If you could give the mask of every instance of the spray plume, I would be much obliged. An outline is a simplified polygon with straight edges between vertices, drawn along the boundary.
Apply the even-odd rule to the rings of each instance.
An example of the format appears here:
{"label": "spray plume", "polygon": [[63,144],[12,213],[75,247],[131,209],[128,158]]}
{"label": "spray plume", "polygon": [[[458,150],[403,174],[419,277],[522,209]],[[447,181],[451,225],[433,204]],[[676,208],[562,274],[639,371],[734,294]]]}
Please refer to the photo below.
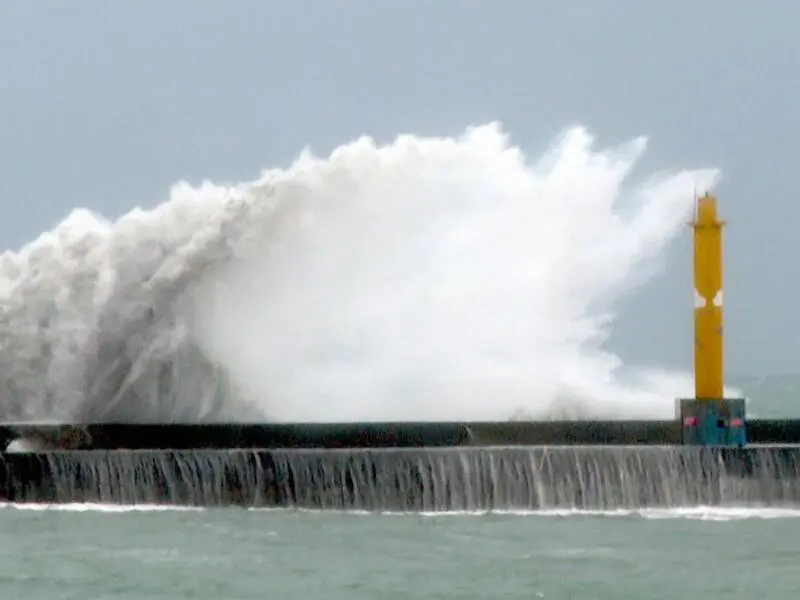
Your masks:
{"label": "spray plume", "polygon": [[718,174],[712,170],[665,173],[632,187],[625,182],[646,144],[642,138],[608,150],[595,150],[591,136],[581,128],[569,129],[539,161],[530,162],[495,123],[469,129],[457,139],[403,136],[383,147],[366,137],[336,149],[326,160],[304,153],[289,169],[265,171],[257,181],[232,186],[176,184],[167,201],[151,211],[134,210],[113,223],[84,209],[75,211],[55,229],[19,250],[0,255],[0,372],[0,419],[7,421],[253,421],[446,420],[569,417],[672,417],[674,397],[692,392],[689,375],[640,371],[636,385],[620,383],[621,360],[603,349],[612,322],[614,301],[650,275],[653,260],[682,229],[691,210],[693,189],[712,188]]}

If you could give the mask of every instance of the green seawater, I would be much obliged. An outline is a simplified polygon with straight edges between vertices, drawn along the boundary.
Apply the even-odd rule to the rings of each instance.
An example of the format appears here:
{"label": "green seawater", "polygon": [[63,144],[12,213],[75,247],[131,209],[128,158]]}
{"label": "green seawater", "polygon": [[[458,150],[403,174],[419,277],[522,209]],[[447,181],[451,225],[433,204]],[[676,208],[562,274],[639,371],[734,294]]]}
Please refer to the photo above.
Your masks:
{"label": "green seawater", "polygon": [[800,585],[800,513],[750,510],[691,510],[618,515],[372,515],[278,511],[215,510],[106,513],[101,511],[29,510],[8,507],[0,510],[0,598],[41,600],[273,599],[291,600],[424,599],[614,599],[618,600],[763,598],[773,600],[796,598]]}
{"label": "green seawater", "polygon": [[[127,508],[68,506],[43,508],[0,506],[0,600],[155,600],[159,599],[288,600],[474,599],[621,600],[796,599],[800,593],[800,509],[699,508],[605,513],[451,514],[426,515],[366,514],[285,510],[134,510]],[[748,396],[757,417],[800,417],[800,376],[732,381]]]}

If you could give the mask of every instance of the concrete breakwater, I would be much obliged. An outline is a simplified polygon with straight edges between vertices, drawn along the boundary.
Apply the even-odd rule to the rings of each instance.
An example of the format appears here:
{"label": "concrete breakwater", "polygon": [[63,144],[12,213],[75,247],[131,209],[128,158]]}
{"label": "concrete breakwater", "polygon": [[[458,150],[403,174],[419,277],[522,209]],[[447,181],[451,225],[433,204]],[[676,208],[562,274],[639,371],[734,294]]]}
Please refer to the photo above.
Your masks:
{"label": "concrete breakwater", "polygon": [[385,511],[448,511],[645,508],[708,505],[800,505],[800,447],[707,448],[675,446],[488,446],[441,448],[230,450],[101,450],[3,454],[0,458],[0,499],[11,502],[58,503],[163,504],[199,506],[292,507],[314,509]]}

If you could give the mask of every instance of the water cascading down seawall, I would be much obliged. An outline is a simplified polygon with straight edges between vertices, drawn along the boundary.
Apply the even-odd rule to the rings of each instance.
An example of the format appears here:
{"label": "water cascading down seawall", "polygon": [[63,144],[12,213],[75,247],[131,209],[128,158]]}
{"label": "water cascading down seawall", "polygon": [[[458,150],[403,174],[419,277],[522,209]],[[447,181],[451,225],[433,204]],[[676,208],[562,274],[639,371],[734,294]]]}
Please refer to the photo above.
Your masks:
{"label": "water cascading down seawall", "polygon": [[[790,446],[707,447],[676,444],[650,446],[645,439],[634,445],[434,445],[439,439],[422,424],[417,427],[425,447],[371,447],[363,429],[351,431],[350,445],[336,448],[293,448],[287,443],[283,448],[87,449],[5,454],[2,464],[3,499],[14,502],[139,504],[144,503],[207,506],[222,505],[394,511],[467,511],[480,510],[605,509],[749,504],[784,506],[800,502],[798,451]],[[790,434],[780,422],[762,422],[762,435],[777,438]],[[153,436],[169,435],[169,426],[164,432],[146,432],[143,445],[167,445],[167,440]],[[212,431],[197,427],[197,435],[206,434],[211,442],[225,436],[223,425]],[[536,427],[523,424],[508,432],[537,437]],[[653,436],[676,430],[667,423],[661,423],[662,432],[652,431]],[[563,431],[575,424],[555,424],[550,429]],[[264,431],[265,437],[276,431],[274,427]],[[492,424],[501,436],[504,427]],[[318,437],[320,444],[332,438]]]}
{"label": "water cascading down seawall", "polygon": [[[800,421],[746,420],[744,399],[723,397],[721,222],[717,219],[716,198],[706,195],[696,200],[694,221],[695,363],[695,397],[676,400],[676,418],[664,420],[546,420],[301,424],[183,424],[167,423],[11,424],[0,426],[0,500],[21,503],[68,503],[161,504],[206,506],[248,506],[377,511],[447,511],[597,509],[604,510],[707,505],[800,505]],[[119,387],[135,399],[135,382]],[[127,396],[117,394],[122,413]],[[156,327],[160,317],[153,312],[151,319]],[[120,381],[134,380],[123,373]]]}

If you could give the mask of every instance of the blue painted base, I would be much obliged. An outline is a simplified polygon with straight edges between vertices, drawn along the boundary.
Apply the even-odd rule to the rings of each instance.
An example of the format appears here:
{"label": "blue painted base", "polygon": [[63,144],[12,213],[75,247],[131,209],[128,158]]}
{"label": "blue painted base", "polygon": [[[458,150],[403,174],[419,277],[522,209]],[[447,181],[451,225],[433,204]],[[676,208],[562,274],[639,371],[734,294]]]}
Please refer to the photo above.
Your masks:
{"label": "blue painted base", "polygon": [[680,417],[682,425],[682,444],[687,445],[714,446],[730,446],[741,447],[746,444],[745,400],[740,398],[734,399],[680,399]]}

